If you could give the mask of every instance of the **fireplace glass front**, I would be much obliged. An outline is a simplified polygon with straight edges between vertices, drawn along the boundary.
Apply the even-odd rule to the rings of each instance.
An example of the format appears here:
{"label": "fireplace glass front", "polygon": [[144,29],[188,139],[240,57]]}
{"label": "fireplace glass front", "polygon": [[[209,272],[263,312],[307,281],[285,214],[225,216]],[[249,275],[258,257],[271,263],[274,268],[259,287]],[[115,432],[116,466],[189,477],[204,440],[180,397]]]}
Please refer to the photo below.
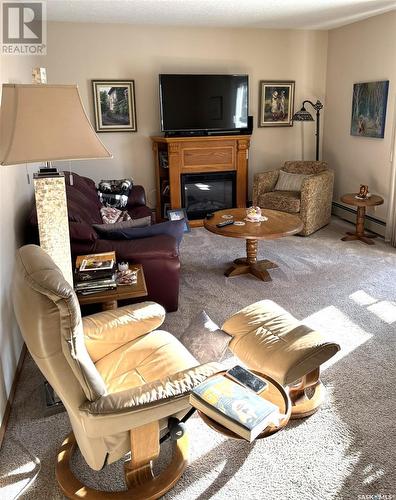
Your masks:
{"label": "fireplace glass front", "polygon": [[187,212],[187,216],[191,220],[201,219],[205,217],[207,213],[229,208],[236,207],[236,175],[234,171],[226,172],[187,174],[182,174],[182,203]]}

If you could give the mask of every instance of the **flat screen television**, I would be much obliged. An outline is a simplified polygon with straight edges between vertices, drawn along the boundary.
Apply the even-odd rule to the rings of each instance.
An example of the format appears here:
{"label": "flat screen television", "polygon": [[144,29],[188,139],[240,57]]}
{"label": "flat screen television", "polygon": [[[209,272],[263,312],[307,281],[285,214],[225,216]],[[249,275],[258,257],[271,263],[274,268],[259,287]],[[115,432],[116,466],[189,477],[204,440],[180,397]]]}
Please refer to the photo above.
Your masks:
{"label": "flat screen television", "polygon": [[217,131],[237,131],[248,127],[248,75],[212,75],[176,74],[161,74],[159,78],[160,82],[160,96],[161,130],[167,134],[188,135],[195,133],[199,135]]}

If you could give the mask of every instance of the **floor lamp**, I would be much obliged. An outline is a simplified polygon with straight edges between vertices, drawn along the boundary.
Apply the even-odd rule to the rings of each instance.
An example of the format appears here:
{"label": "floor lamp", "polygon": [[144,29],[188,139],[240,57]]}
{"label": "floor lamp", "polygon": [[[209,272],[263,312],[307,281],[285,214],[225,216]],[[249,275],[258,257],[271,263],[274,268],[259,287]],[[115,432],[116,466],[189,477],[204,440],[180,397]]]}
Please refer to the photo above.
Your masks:
{"label": "floor lamp", "polygon": [[315,121],[311,114],[307,111],[305,107],[305,103],[309,103],[316,111],[316,161],[320,160],[319,159],[320,126],[320,111],[323,107],[323,105],[318,99],[315,104],[309,100],[303,100],[302,107],[300,111],[296,112],[293,116],[292,121]]}
{"label": "floor lamp", "polygon": [[16,165],[30,163],[45,163],[45,167],[40,169],[34,176],[34,187],[39,231],[40,245],[51,257],[61,270],[66,280],[72,285],[72,267],[64,175],[51,166],[51,161],[109,158],[112,156],[99,139],[90,123],[86,114],[76,85],[18,84],[3,84],[2,89],[2,100],[0,112],[0,165]]}

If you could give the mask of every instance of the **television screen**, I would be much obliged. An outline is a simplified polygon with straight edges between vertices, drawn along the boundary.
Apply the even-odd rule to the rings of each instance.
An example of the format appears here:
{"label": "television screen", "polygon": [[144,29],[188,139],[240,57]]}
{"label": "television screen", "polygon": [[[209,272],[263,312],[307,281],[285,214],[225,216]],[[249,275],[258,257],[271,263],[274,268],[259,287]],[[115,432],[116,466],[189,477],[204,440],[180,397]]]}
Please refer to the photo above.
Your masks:
{"label": "television screen", "polygon": [[246,128],[248,124],[248,75],[185,75],[161,74],[160,82],[161,131],[171,132],[218,130],[230,130],[242,128]]}

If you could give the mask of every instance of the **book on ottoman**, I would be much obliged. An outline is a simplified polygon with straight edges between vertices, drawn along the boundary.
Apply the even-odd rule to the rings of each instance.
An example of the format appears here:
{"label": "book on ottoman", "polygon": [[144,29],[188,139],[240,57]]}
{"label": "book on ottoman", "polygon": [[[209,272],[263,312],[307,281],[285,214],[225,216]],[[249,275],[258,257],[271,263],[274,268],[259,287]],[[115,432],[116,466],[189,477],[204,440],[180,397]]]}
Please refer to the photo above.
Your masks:
{"label": "book on ottoman", "polygon": [[279,408],[275,405],[259,396],[252,391],[221,375],[210,378],[195,388],[190,395],[190,404],[212,419],[250,442],[251,442],[267,427],[271,424],[279,424]]}

